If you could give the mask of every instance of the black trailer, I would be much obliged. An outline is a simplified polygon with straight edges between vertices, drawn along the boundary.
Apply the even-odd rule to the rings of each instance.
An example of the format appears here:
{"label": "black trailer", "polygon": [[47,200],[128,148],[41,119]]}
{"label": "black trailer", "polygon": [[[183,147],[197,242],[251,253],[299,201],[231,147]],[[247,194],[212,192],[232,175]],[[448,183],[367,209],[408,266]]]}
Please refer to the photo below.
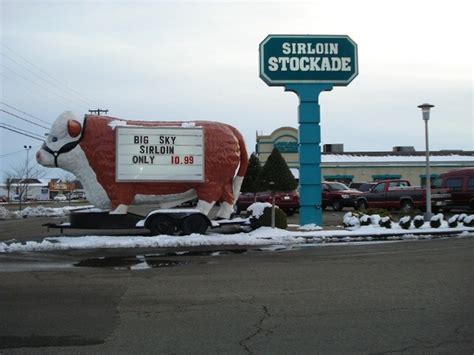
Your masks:
{"label": "black trailer", "polygon": [[154,210],[144,216],[133,213],[121,214],[112,214],[107,211],[98,211],[94,209],[84,209],[71,212],[69,219],[69,223],[47,223],[43,225],[49,228],[61,229],[61,234],[64,229],[148,229],[152,235],[157,235],[162,234],[171,235],[180,234],[187,235],[195,233],[204,235],[209,228],[217,228],[226,225],[238,225],[250,228],[250,219],[237,218],[226,220],[210,220],[206,215],[199,211],[194,209],[180,209]]}

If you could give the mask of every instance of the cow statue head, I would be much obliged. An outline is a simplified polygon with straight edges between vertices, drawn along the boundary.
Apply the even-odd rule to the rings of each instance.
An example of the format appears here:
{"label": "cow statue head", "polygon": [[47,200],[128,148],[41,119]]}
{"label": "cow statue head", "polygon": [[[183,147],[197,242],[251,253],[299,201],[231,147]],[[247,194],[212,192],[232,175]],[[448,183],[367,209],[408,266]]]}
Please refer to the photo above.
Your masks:
{"label": "cow statue head", "polygon": [[70,154],[78,145],[82,137],[83,125],[83,121],[76,118],[72,112],[67,111],[61,114],[54,122],[46,140],[36,155],[36,158],[39,164],[48,167],[59,167],[69,171],[71,167],[73,156],[75,154]]}

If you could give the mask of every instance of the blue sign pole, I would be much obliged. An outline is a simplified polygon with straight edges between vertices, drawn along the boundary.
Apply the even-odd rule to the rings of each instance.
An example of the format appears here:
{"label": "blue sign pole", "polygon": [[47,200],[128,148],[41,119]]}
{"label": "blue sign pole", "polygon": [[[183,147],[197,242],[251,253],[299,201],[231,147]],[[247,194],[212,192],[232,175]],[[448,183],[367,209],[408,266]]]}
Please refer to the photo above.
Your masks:
{"label": "blue sign pole", "polygon": [[302,225],[314,223],[321,226],[323,222],[321,195],[322,197],[321,184],[321,150],[320,146],[321,140],[319,95],[322,91],[332,91],[333,85],[327,84],[290,84],[285,86],[285,91],[291,91],[298,95],[300,102],[298,109],[299,131],[299,149],[300,171],[300,225]]}

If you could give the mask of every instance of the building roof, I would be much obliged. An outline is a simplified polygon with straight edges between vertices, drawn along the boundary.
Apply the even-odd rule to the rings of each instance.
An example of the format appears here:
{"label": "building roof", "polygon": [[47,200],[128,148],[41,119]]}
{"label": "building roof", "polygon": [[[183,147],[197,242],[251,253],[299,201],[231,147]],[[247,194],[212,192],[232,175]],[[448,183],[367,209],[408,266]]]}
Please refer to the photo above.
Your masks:
{"label": "building roof", "polygon": [[[329,164],[343,165],[350,164],[375,164],[392,165],[414,165],[425,164],[426,160],[425,152],[411,152],[407,153],[399,152],[345,152],[341,153],[322,153],[322,164]],[[474,166],[474,152],[460,152],[452,153],[440,151],[430,153],[429,161],[435,165],[460,165]]]}

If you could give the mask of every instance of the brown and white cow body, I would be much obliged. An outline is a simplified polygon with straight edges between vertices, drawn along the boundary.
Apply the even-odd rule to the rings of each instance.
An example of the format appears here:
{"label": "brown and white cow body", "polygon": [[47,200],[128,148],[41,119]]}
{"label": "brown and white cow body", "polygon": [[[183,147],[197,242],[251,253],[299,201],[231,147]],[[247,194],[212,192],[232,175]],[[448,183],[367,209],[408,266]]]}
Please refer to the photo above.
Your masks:
{"label": "brown and white cow body", "polygon": [[140,127],[180,127],[191,124],[187,122],[164,122],[130,121],[104,116],[87,115],[82,119],[78,119],[70,112],[65,112],[57,118],[44,145],[37,153],[37,162],[48,167],[59,167],[74,174],[81,182],[91,203],[102,209],[113,209],[112,213],[126,213],[130,204],[154,203],[163,208],[170,208],[198,197],[197,209],[207,214],[216,202],[220,202],[220,208],[217,217],[229,218],[239,193],[248,162],[246,147],[241,134],[233,127],[223,123],[204,121],[193,121],[192,125],[203,128],[205,140],[205,177],[204,182],[116,182],[116,141],[115,126],[128,125]]}

